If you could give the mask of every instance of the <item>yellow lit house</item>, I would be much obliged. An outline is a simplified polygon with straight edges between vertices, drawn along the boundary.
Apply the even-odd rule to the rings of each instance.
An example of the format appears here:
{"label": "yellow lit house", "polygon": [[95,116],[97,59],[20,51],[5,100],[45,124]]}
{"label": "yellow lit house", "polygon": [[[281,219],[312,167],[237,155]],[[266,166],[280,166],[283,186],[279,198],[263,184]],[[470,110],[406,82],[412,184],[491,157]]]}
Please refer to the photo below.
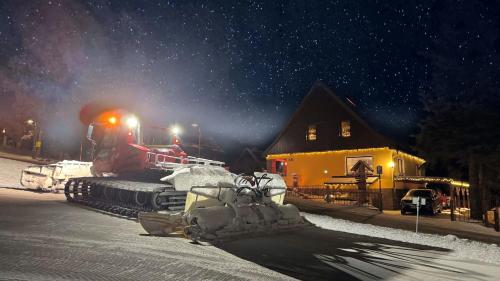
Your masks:
{"label": "yellow lit house", "polygon": [[[265,152],[267,170],[276,173],[281,173],[289,187],[323,187],[334,182],[337,188],[352,189],[354,177],[350,169],[361,159],[374,170],[374,175],[368,178],[368,189],[379,189],[379,184],[382,189],[382,194],[385,208],[398,208],[399,200],[408,189],[422,186],[423,184],[397,181],[393,181],[396,176],[422,176],[424,160],[408,153],[398,150],[394,142],[375,131],[357,114],[349,104],[345,103],[321,82],[316,82],[280,134]],[[379,182],[377,175],[377,166],[381,166],[382,170]]]}

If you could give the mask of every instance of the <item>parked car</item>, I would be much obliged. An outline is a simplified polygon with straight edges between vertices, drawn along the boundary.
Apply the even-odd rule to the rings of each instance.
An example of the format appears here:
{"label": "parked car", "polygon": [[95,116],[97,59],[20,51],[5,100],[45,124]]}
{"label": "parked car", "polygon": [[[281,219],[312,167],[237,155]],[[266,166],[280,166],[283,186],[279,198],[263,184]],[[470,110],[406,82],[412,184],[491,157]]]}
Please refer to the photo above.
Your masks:
{"label": "parked car", "polygon": [[410,189],[406,194],[401,200],[401,214],[405,214],[408,212],[417,212],[417,206],[413,202],[413,198],[421,197],[425,199],[425,205],[421,205],[420,212],[424,213],[428,213],[434,215],[441,212],[442,208],[441,203],[437,194],[434,190],[430,189]]}

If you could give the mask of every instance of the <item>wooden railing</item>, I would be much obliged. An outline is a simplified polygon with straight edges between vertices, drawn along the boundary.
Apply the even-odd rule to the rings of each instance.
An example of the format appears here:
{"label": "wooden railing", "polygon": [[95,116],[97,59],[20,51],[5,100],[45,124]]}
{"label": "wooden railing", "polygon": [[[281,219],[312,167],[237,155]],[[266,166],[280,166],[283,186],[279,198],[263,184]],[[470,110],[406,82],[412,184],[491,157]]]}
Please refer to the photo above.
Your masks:
{"label": "wooden railing", "polygon": [[328,189],[323,186],[313,186],[311,187],[298,187],[288,188],[285,199],[287,198],[298,198],[310,200],[321,201],[328,204],[344,206],[356,206],[375,207],[381,209],[381,195],[379,191],[371,190],[343,189]]}

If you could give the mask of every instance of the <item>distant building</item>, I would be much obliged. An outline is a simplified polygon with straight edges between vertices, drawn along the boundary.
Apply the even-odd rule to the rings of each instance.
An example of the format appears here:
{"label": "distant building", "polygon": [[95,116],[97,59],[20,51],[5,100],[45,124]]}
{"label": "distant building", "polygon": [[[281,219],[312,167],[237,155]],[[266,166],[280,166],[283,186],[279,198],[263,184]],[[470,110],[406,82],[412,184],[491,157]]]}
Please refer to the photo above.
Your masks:
{"label": "distant building", "polygon": [[265,152],[267,171],[283,174],[288,187],[322,187],[328,184],[339,189],[353,189],[355,180],[351,170],[354,165],[360,160],[365,161],[373,170],[373,175],[369,174],[368,189],[379,189],[379,181],[376,175],[378,166],[382,166],[381,184],[385,208],[398,208],[399,200],[409,188],[422,187],[424,183],[397,182],[393,180],[395,176],[422,176],[425,160],[397,149],[396,145],[393,141],[378,133],[363,120],[352,108],[353,104],[349,105],[336,96],[327,86],[320,82],[316,82],[302,102],[285,127]]}
{"label": "distant building", "polygon": [[257,148],[253,148],[245,147],[237,159],[231,164],[230,169],[233,172],[237,174],[244,173],[252,173],[256,171],[263,171],[266,166],[266,160],[262,155],[262,151]]}

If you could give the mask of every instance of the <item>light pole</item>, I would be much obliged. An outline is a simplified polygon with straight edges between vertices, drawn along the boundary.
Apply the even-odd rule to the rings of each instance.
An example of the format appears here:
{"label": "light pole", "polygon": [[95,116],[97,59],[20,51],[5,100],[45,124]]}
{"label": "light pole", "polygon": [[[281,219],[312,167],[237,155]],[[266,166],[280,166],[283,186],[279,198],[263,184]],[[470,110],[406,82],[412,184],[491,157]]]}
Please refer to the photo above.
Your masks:
{"label": "light pole", "polygon": [[201,156],[201,129],[199,125],[200,124],[194,123],[190,125],[193,125],[191,126],[198,129],[198,158],[202,157]]}
{"label": "light pole", "polygon": [[5,130],[5,127],[2,131],[3,137],[2,145],[5,147],[7,142],[6,128]]}
{"label": "light pole", "polygon": [[37,148],[37,143],[38,139],[37,132],[37,122],[32,119],[29,119],[25,122],[29,125],[33,127],[33,140],[32,153],[32,157],[33,159],[36,158]]}
{"label": "light pole", "polygon": [[382,165],[378,165],[376,168],[378,177],[379,187],[379,209],[382,214],[383,211],[383,201],[381,185],[381,177],[383,172],[383,168]]}

